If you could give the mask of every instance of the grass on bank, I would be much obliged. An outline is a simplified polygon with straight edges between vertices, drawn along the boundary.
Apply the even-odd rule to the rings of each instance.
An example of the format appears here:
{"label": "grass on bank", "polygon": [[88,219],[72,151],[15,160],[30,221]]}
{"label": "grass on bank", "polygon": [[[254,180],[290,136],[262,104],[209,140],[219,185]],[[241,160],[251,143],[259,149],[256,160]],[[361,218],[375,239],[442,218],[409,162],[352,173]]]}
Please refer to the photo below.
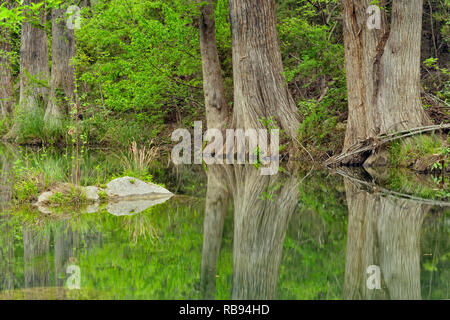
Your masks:
{"label": "grass on bank", "polygon": [[129,176],[148,182],[153,182],[152,172],[157,170],[161,163],[157,160],[158,153],[156,148],[140,147],[134,142],[128,151],[122,152],[112,151],[96,153],[81,150],[77,158],[74,148],[66,148],[62,154],[51,149],[33,150],[24,150],[13,156],[15,160],[11,160],[12,166],[10,173],[12,184],[14,201],[20,204],[34,203],[42,192],[53,190],[57,191],[54,197],[54,203],[83,203],[83,198],[78,189],[69,190],[67,186],[96,186],[104,188],[106,183],[118,177]]}
{"label": "grass on bank", "polygon": [[450,143],[450,136],[444,136],[436,134],[429,135],[419,135],[393,142],[389,149],[389,155],[392,167],[409,168],[413,167],[417,160],[432,156],[438,156],[439,162],[443,162],[443,167],[439,168],[432,163],[429,169],[444,169],[445,164],[450,161],[450,153],[448,150]]}
{"label": "grass on bank", "polygon": [[4,119],[0,119],[0,137],[14,143],[21,145],[70,146],[75,138],[83,141],[90,146],[104,146],[127,149],[134,140],[140,144],[144,144],[154,140],[163,130],[163,126],[148,122],[144,119],[139,119],[134,113],[126,114],[114,115],[109,112],[104,110],[95,112],[85,111],[83,115],[72,115],[63,120],[49,123],[44,121],[45,111],[44,106],[40,106],[31,111],[24,112],[17,110],[15,117],[11,116]]}

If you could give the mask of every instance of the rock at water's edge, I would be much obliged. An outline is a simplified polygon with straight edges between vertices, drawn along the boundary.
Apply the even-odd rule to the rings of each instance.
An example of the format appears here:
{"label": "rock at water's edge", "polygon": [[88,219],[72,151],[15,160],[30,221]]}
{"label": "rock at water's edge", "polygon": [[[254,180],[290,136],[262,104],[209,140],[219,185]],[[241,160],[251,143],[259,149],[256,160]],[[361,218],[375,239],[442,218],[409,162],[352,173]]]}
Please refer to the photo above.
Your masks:
{"label": "rock at water's edge", "polygon": [[100,199],[99,192],[100,192],[99,188],[98,188],[94,186],[87,186],[89,187],[82,188],[82,190],[85,196],[88,201],[93,201],[95,202],[99,200]]}
{"label": "rock at water's edge", "polygon": [[129,177],[123,177],[114,180],[108,183],[106,189],[105,188],[106,193],[109,198],[131,198],[144,197],[156,195],[171,195],[172,193],[164,188],[152,183],[147,183],[141,180],[135,178]]}

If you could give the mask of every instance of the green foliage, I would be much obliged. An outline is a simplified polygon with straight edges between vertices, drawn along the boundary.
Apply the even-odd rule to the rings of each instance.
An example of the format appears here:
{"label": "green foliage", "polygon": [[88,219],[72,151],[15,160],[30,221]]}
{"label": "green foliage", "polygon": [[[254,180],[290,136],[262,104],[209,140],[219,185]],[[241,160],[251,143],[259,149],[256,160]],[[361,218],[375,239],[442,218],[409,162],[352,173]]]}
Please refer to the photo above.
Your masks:
{"label": "green foliage", "polygon": [[[126,2],[115,1],[100,1],[93,8],[88,19],[83,21],[82,28],[77,34],[78,49],[76,63],[79,76],[78,80],[90,92],[86,99],[87,114],[98,114],[86,123],[95,127],[103,121],[106,127],[101,126],[97,135],[100,140],[113,140],[119,137],[119,142],[128,145],[133,140],[141,142],[150,140],[161,132],[164,123],[167,118],[196,115],[199,111],[195,102],[201,100],[201,62],[198,46],[198,31],[194,26],[194,18],[198,14],[197,7],[192,3],[178,0],[170,1],[150,1],[134,0]],[[118,116],[127,121],[119,120]]]}
{"label": "green foliage", "polygon": [[[324,21],[318,18],[317,8],[311,5],[310,1],[282,1],[281,6],[294,6],[297,10],[285,9],[280,9],[279,13],[283,18],[278,25],[281,47],[285,69],[285,75],[292,92],[297,101],[302,119],[300,130],[300,140],[306,143],[319,145],[330,140],[334,133],[337,122],[342,121],[341,116],[346,109],[346,89],[344,63],[344,50],[342,45],[335,42],[334,37],[336,26],[332,20]],[[297,12],[299,15],[289,15],[284,12]],[[330,15],[337,14],[337,10],[326,13]]]}
{"label": "green foliage", "polygon": [[445,171],[449,168],[450,162],[450,147],[442,147],[439,154],[440,155],[440,159],[434,163],[431,169],[433,170],[431,171]]}
{"label": "green foliage", "polygon": [[[13,166],[12,175],[14,194],[15,199],[20,203],[28,203],[34,201],[40,193],[58,184],[72,181],[75,158],[72,157],[72,151],[68,148],[62,153],[52,149],[34,150],[28,150],[24,149],[19,152]],[[106,155],[102,153],[94,155],[90,152],[83,155],[81,159],[80,182],[83,185],[93,185],[103,183],[113,174],[117,174],[122,170],[118,161],[114,163],[114,157],[108,156],[112,159],[105,162]]]}
{"label": "green foliage", "polygon": [[425,66],[434,72],[430,75],[430,79],[426,79],[428,84],[433,87],[430,88],[426,87],[427,91],[431,91],[433,95],[447,106],[450,106],[450,73],[447,68],[443,68],[439,66],[437,58],[428,58],[423,62]]}
{"label": "green foliage", "polygon": [[[0,247],[14,249],[15,257],[5,256],[6,261],[12,266],[17,282],[15,286],[18,300],[27,296],[20,295],[24,277],[24,249],[23,230],[33,230],[34,240],[47,237],[50,241],[49,251],[36,257],[26,265],[33,271],[43,267],[49,272],[50,286],[55,286],[55,254],[53,242],[61,232],[73,232],[73,259],[81,269],[81,287],[84,294],[69,297],[75,299],[95,298],[100,299],[201,299],[200,284],[200,274],[202,259],[204,211],[204,199],[179,198],[130,217],[116,217],[103,212],[95,214],[80,214],[67,210],[63,220],[46,217],[24,209],[14,209],[6,213],[0,211]],[[301,182],[298,209],[290,220],[284,244],[277,289],[279,299],[342,299],[345,269],[348,211],[341,177],[329,176],[327,172],[316,172]],[[422,296],[427,299],[447,297],[448,241],[447,213],[434,212],[423,220],[420,255]],[[229,299],[233,284],[233,214],[227,214],[217,268],[216,299]],[[6,230],[14,233],[13,244],[3,246]],[[35,291],[39,297],[45,297],[47,293]],[[203,188],[198,182],[196,195]]]}
{"label": "green foliage", "polygon": [[36,107],[30,109],[26,109],[19,107],[16,110],[17,140],[20,143],[26,143],[31,144],[42,143],[52,145],[60,143],[67,135],[67,128],[70,124],[67,120],[48,123],[44,122],[45,108],[41,100]]}
{"label": "green foliage", "polygon": [[9,123],[8,119],[9,120],[8,118],[3,118],[5,119],[0,119],[0,136],[2,136],[6,134],[8,132],[9,128],[8,121]]}
{"label": "green foliage", "polygon": [[390,147],[389,153],[390,157],[391,163],[394,167],[409,167],[413,165],[417,159],[423,158],[432,155],[439,154],[444,146],[445,141],[439,136],[435,135],[418,135],[410,138],[404,139],[400,141],[395,141]]}
{"label": "green foliage", "polygon": [[13,195],[18,202],[21,203],[29,202],[37,197],[39,190],[39,186],[42,180],[41,174],[38,170],[29,168],[27,166],[21,159],[17,159],[14,164],[12,169],[13,175]]}
{"label": "green foliage", "polygon": [[107,194],[105,190],[100,190],[99,193],[99,197],[100,201],[106,201],[108,198]]}
{"label": "green foliage", "polygon": [[135,141],[133,141],[130,146],[128,152],[122,152],[120,158],[123,168],[123,175],[135,177],[147,182],[152,182],[153,178],[150,173],[152,168],[158,165],[157,159],[158,153],[158,148],[154,146],[150,147],[143,146],[139,147]]}
{"label": "green foliage", "polygon": [[75,206],[77,207],[87,202],[86,196],[85,196],[80,188],[74,186],[70,186],[70,188],[64,187],[66,188],[61,188],[60,187],[61,191],[56,192],[48,198],[49,205],[54,206]]}
{"label": "green foliage", "polygon": [[426,199],[439,200],[447,201],[450,197],[450,193],[448,191],[449,186],[448,183],[448,177],[442,175],[438,176],[434,175],[417,175],[403,169],[399,169],[391,168],[389,172],[388,176],[385,182],[383,183],[388,189]]}

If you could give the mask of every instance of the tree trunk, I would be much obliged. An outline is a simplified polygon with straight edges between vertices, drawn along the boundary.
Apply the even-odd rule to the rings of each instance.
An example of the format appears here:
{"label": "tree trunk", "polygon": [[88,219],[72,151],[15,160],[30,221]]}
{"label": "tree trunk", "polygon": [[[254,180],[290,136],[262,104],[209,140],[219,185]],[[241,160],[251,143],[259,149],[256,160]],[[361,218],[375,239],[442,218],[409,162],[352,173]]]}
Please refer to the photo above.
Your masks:
{"label": "tree trunk", "polygon": [[[22,26],[20,58],[20,106],[25,111],[32,111],[41,105],[46,103],[48,99],[48,86],[44,84],[49,80],[48,53],[48,41],[46,32],[42,27],[46,21],[46,16],[43,10],[40,16],[41,27],[34,26],[28,22],[24,22]],[[27,0],[24,2],[28,4],[39,2],[36,0]],[[43,83],[36,83],[36,80],[45,82]]]}
{"label": "tree trunk", "polygon": [[202,6],[201,10],[200,29],[200,46],[202,59],[203,73],[203,86],[204,90],[207,125],[209,129],[216,129],[223,131],[226,127],[228,119],[229,109],[227,105],[223,83],[222,72],[216,42],[215,29],[214,6],[212,0],[208,0],[208,3]]}
{"label": "tree trunk", "polygon": [[14,229],[13,218],[8,208],[12,205],[10,204],[12,197],[12,184],[11,180],[12,161],[10,161],[8,153],[6,150],[1,150],[0,163],[0,210],[3,214],[0,217],[0,291],[5,290],[13,290],[16,279],[14,268],[15,264],[14,243]]}
{"label": "tree trunk", "polygon": [[233,273],[232,299],[259,300],[277,299],[277,286],[284,241],[289,221],[298,203],[298,179],[293,176],[282,182],[274,176],[260,176],[259,171],[251,165],[228,167],[228,185],[233,195],[235,218],[234,224]]}
{"label": "tree trunk", "polygon": [[74,30],[68,29],[66,23],[65,10],[62,4],[60,8],[52,10],[52,62],[51,79],[50,96],[45,115],[45,120],[49,125],[59,123],[64,116],[68,113],[70,104],[74,102],[74,69],[71,64],[71,60],[75,55],[75,45]]}
{"label": "tree trunk", "polygon": [[12,112],[14,104],[13,87],[12,83],[11,68],[10,58],[8,55],[11,51],[9,30],[0,27],[0,119],[4,119]]}
{"label": "tree trunk", "polygon": [[39,230],[34,230],[32,226],[23,225],[24,264],[25,262],[24,274],[24,288],[44,287],[48,287],[50,283],[50,267],[48,259],[48,255],[50,246],[50,237]]}
{"label": "tree trunk", "polygon": [[290,139],[296,139],[299,126],[299,117],[297,107],[289,91],[282,73],[283,67],[276,25],[275,0],[229,0],[233,50],[234,96],[234,122],[237,129],[250,129],[267,128],[260,121],[273,119],[273,124],[284,130]]}
{"label": "tree trunk", "polygon": [[56,228],[54,236],[54,256],[55,278],[55,286],[59,287],[63,287],[65,283],[66,275],[66,268],[69,263],[69,259],[73,256],[73,234],[71,229],[66,221],[62,221]]}
{"label": "tree trunk", "polygon": [[[375,195],[359,189],[349,181],[345,181],[349,214],[346,261],[344,291],[344,299],[421,299],[420,270],[420,239],[422,223],[425,216],[431,207],[409,200]],[[380,270],[381,289],[369,289],[367,285],[368,276],[367,268],[372,265],[378,266]]]}
{"label": "tree trunk", "polygon": [[229,199],[227,187],[223,183],[224,180],[225,170],[222,166],[208,166],[207,177],[207,190],[205,207],[204,230],[204,235],[202,255],[201,276],[201,289],[203,299],[208,299],[213,300],[215,297],[216,287],[217,264],[221,245],[224,225]]}
{"label": "tree trunk", "polygon": [[[422,106],[420,98],[420,60],[423,0],[394,0],[392,5],[391,22],[389,27],[387,14],[381,10],[381,29],[370,30],[367,25],[369,16],[366,12],[372,0],[342,0],[344,25],[344,34],[349,112],[344,152],[359,141],[382,134],[400,130],[413,128],[429,124],[430,122]],[[361,162],[365,159],[354,159],[353,162]]]}
{"label": "tree trunk", "polygon": [[[20,57],[20,90],[19,113],[25,115],[30,116],[34,115],[39,108],[45,107],[48,101],[48,82],[49,78],[48,55],[48,41],[46,32],[43,27],[46,21],[45,11],[42,9],[39,17],[41,26],[34,26],[28,22],[22,23]],[[13,139],[17,137],[19,123],[16,115],[16,121],[13,127],[5,138],[9,139]],[[37,3],[40,1],[34,0],[25,0],[24,4]]]}

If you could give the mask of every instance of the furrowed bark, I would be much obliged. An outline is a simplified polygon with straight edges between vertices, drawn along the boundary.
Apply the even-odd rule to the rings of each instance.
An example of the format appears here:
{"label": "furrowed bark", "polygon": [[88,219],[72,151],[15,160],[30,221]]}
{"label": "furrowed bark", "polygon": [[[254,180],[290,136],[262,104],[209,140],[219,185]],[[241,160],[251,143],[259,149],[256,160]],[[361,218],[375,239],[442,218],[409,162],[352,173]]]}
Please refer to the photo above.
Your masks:
{"label": "furrowed bark", "polygon": [[9,54],[11,51],[9,30],[5,28],[0,27],[0,118],[3,119],[12,113],[14,104],[13,86],[12,82],[11,67],[10,57]]}
{"label": "furrowed bark", "polygon": [[50,95],[44,119],[48,125],[57,124],[68,114],[70,103],[74,103],[74,91],[75,87],[74,80],[74,69],[71,64],[71,60],[75,55],[75,43],[74,30],[67,28],[65,13],[66,9],[63,7],[52,10],[52,61],[51,82]]}
{"label": "furrowed bark", "polygon": [[[383,134],[423,126],[431,123],[421,105],[420,94],[420,59],[423,0],[393,0],[390,27],[385,11],[381,9],[381,28],[370,30],[367,26],[369,15],[365,12],[371,4],[371,0],[342,0],[347,81],[349,112],[344,148],[345,153],[354,145],[363,140]],[[355,163],[360,163],[365,160],[360,156],[348,161]]]}
{"label": "furrowed bark", "polygon": [[266,128],[260,121],[273,119],[276,125],[285,131],[289,138],[295,140],[300,124],[298,110],[285,82],[282,60],[276,26],[275,0],[254,0],[250,1],[234,0],[229,0],[233,50],[234,96],[234,122],[237,129],[253,129]]}
{"label": "furrowed bark", "polygon": [[[20,56],[20,88],[19,113],[26,115],[30,115],[35,114],[38,109],[47,104],[48,100],[48,82],[49,78],[48,55],[48,44],[46,31],[42,28],[46,21],[46,15],[42,9],[39,15],[40,26],[36,26],[28,22],[24,22],[22,26]],[[5,139],[14,139],[17,137],[19,124],[17,114],[14,126],[6,136]],[[25,0],[25,4],[37,3],[37,0]]]}
{"label": "furrowed bark", "polygon": [[[227,209],[229,196],[227,189],[223,184],[223,170],[221,166],[209,166],[207,173],[207,192],[205,206],[204,235],[203,246],[201,272],[201,288],[202,294],[205,299],[214,299],[215,295],[216,287],[217,262],[221,245],[223,228]],[[226,100],[221,68],[216,41],[215,30],[214,5],[212,0],[208,0],[201,8],[200,27],[200,46],[202,59],[203,81],[207,125],[208,129],[217,129],[224,132],[227,127],[229,113],[229,109]]]}
{"label": "furrowed bark", "polygon": [[202,59],[203,79],[203,86],[204,90],[207,125],[209,129],[216,129],[224,131],[228,121],[229,109],[226,100],[218,51],[216,43],[215,29],[214,6],[212,0],[208,0],[207,4],[202,5],[201,9],[200,28],[200,46]]}

